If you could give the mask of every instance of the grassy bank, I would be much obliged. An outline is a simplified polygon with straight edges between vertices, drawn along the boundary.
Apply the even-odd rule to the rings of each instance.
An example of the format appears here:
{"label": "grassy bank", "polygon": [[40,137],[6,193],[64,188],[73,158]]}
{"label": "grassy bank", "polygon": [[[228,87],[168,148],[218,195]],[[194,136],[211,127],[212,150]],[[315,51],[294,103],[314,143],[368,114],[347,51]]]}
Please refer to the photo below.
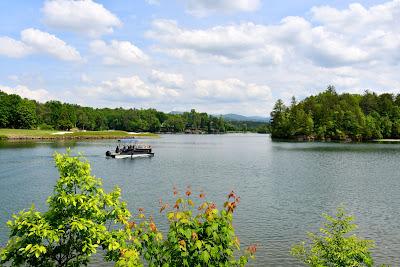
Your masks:
{"label": "grassy bank", "polygon": [[16,129],[0,129],[0,140],[8,139],[9,140],[44,140],[71,139],[113,139],[133,137],[157,137],[158,135],[151,133],[130,133],[123,131],[96,131],[74,132],[66,132],[50,130],[38,130]]}

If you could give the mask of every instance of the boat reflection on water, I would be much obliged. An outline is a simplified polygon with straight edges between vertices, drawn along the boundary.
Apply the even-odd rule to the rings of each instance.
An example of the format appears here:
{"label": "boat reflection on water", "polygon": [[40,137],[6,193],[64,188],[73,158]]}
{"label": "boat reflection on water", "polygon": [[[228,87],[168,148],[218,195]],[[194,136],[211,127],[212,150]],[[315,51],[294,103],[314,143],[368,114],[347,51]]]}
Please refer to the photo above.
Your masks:
{"label": "boat reflection on water", "polygon": [[106,156],[112,158],[121,159],[125,158],[129,158],[133,159],[134,158],[153,157],[154,153],[152,152],[152,148],[150,145],[146,144],[139,143],[137,139],[132,138],[128,138],[130,139],[120,139],[114,152],[108,151],[106,152]]}

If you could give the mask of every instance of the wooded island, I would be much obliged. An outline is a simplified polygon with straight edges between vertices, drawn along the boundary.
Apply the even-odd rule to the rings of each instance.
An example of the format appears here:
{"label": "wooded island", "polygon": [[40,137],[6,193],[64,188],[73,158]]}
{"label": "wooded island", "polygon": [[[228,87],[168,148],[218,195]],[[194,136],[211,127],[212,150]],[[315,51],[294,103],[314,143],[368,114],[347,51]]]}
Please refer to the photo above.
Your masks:
{"label": "wooded island", "polygon": [[338,94],[333,86],[328,86],[327,90],[315,96],[310,96],[299,102],[293,97],[290,106],[286,106],[281,99],[277,101],[271,113],[271,134],[272,138],[281,139],[290,139],[302,141],[309,140],[318,140],[365,141],[377,139],[388,138],[396,139],[400,138],[400,94],[396,95],[385,93],[380,95],[366,90],[363,95],[346,93]]}

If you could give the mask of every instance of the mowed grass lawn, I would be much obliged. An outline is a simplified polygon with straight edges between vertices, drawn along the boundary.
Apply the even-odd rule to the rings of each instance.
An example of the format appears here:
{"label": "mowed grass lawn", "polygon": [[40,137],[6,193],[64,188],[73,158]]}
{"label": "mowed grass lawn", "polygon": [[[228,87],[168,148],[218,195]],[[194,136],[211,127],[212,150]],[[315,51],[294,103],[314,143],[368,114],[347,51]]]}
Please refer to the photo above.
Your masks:
{"label": "mowed grass lawn", "polygon": [[0,129],[0,139],[37,138],[58,138],[62,139],[67,138],[95,138],[106,138],[129,137],[157,137],[158,135],[151,133],[139,133],[131,134],[127,132],[123,131],[96,131],[74,132],[62,133],[62,131],[52,130],[39,130],[17,129]]}
{"label": "mowed grass lawn", "polygon": [[18,129],[0,129],[0,136],[11,137],[17,137],[21,136],[34,137],[50,136],[54,133],[58,132],[59,131],[49,130],[36,130]]}

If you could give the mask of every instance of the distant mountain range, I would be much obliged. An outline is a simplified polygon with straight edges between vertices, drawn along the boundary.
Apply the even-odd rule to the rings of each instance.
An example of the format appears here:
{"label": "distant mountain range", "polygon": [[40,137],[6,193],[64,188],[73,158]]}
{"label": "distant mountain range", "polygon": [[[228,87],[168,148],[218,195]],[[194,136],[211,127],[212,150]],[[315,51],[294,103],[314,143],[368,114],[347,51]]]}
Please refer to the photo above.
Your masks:
{"label": "distant mountain range", "polygon": [[229,114],[224,114],[220,115],[226,120],[231,121],[244,121],[263,122],[269,122],[270,120],[271,119],[267,117],[255,116],[246,116],[237,114],[233,114],[231,113]]}
{"label": "distant mountain range", "polygon": [[180,115],[184,113],[185,112],[179,111],[173,111],[169,112],[169,114],[173,114],[174,115],[179,114]]}
{"label": "distant mountain range", "polygon": [[[225,120],[230,121],[243,121],[262,122],[269,122],[271,118],[267,117],[257,116],[247,116],[236,114],[230,113],[228,114],[212,114],[212,116],[222,116]],[[183,114],[183,112],[179,111],[171,111],[170,114]]]}

